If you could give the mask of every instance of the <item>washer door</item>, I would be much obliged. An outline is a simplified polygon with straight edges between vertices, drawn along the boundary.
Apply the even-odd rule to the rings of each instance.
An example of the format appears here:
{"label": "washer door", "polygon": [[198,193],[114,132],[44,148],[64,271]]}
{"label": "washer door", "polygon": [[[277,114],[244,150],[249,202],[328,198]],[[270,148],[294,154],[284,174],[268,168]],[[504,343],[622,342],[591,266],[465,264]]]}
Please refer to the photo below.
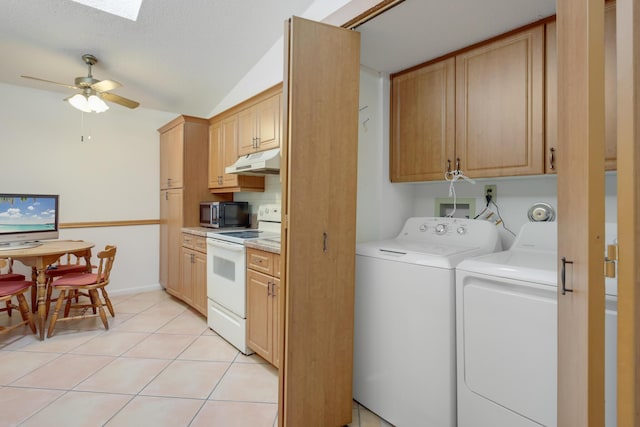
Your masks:
{"label": "washer door", "polygon": [[486,276],[467,275],[462,279],[457,290],[462,292],[461,319],[463,367],[464,383],[472,392],[528,419],[546,426],[556,426],[557,338],[557,288]]}

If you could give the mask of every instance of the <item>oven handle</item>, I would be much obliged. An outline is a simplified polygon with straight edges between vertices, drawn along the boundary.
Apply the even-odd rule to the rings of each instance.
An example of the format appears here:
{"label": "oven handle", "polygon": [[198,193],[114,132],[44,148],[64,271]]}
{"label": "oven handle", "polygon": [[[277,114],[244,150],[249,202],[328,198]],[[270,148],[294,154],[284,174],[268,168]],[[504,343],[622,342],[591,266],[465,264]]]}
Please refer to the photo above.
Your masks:
{"label": "oven handle", "polygon": [[227,242],[211,238],[207,238],[207,245],[215,248],[219,248],[232,251],[238,252],[242,252],[245,248],[243,244]]}

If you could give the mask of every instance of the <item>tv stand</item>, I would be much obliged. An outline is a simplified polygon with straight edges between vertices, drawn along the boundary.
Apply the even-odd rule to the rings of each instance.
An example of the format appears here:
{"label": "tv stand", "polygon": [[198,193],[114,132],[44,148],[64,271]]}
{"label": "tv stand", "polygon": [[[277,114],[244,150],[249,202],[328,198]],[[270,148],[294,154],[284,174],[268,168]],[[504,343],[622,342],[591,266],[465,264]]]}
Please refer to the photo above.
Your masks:
{"label": "tv stand", "polygon": [[23,241],[21,242],[14,242],[4,243],[0,244],[0,251],[7,250],[13,250],[28,249],[40,246],[43,243],[39,241]]}

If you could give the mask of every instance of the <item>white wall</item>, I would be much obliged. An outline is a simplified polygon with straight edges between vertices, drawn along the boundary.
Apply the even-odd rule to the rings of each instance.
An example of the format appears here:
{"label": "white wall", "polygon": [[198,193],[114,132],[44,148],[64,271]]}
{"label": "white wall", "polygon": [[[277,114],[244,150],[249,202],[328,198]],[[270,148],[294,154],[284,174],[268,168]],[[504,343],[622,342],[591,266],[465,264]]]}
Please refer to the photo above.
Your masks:
{"label": "white wall", "polygon": [[[449,198],[449,183],[444,181],[420,183],[389,183],[389,122],[390,94],[388,77],[362,67],[361,71],[358,191],[357,241],[385,239],[397,235],[406,219],[412,216],[435,216],[436,198]],[[557,210],[557,178],[553,175],[487,179],[478,179],[474,185],[460,180],[454,185],[457,198],[475,198],[477,215],[485,206],[484,185],[497,185],[497,204],[505,225],[516,234],[524,223],[528,222],[527,211],[535,202],[545,202]],[[617,173],[611,171],[605,175],[606,206],[606,222],[616,222],[617,210]],[[508,249],[514,237],[500,224],[499,228],[503,247]]]}
{"label": "white wall", "polygon": [[[51,193],[60,195],[59,219],[61,223],[95,221],[159,219],[159,150],[157,129],[176,116],[172,114],[142,108],[131,110],[113,104],[105,114],[84,114],[84,128],[81,113],[62,101],[64,94],[0,84],[0,192],[15,193]],[[147,226],[71,229],[60,230],[60,238],[81,239],[94,242],[97,249],[111,242],[119,247],[110,287],[113,292],[128,292],[158,285],[158,225]],[[80,142],[83,134],[86,142]]]}

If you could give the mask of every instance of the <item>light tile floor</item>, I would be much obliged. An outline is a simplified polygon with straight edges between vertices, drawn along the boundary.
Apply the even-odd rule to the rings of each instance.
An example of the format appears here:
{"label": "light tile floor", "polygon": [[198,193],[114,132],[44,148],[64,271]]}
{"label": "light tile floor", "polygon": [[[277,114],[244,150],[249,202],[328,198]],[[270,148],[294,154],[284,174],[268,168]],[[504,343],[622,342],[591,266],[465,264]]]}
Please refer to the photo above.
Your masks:
{"label": "light tile floor", "polygon": [[[0,336],[0,407],[2,411],[0,426],[106,426],[203,427],[207,426],[270,427],[277,426],[277,370],[256,355],[246,357],[207,327],[205,318],[162,290],[112,297],[116,318],[109,317],[110,330],[105,331],[99,319],[87,319],[57,324],[55,336],[40,341],[24,327]],[[390,427],[390,425],[354,401],[352,427]],[[18,311],[10,318],[4,311],[0,316],[0,324],[9,324],[20,319]]]}

